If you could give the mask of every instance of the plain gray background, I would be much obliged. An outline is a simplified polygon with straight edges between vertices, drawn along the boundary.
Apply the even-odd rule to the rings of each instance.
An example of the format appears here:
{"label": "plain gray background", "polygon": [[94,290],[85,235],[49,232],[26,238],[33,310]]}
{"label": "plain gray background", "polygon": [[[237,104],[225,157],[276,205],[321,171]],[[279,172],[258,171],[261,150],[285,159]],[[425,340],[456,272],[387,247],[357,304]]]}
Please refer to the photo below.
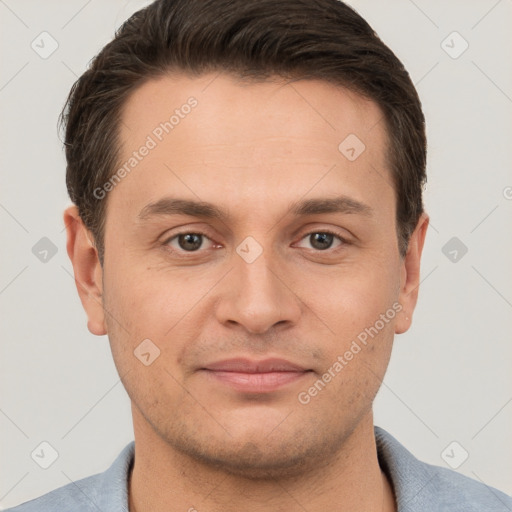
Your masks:
{"label": "plain gray background", "polygon": [[[421,460],[441,466],[458,466],[457,471],[512,494],[512,285],[512,56],[512,0],[396,0],[390,1],[354,0],[350,3],[365,17],[408,68],[422,100],[428,125],[429,151],[426,203],[431,222],[424,253],[420,298],[411,331],[396,338],[392,361],[375,405],[375,423],[387,429]],[[133,437],[129,400],[113,365],[107,338],[89,334],[65,248],[62,211],[69,203],[65,188],[65,162],[56,127],[57,117],[70,87],[123,20],[148,1],[78,0],[66,1],[0,0],[1,73],[0,86],[1,130],[1,180],[0,215],[3,255],[0,271],[0,306],[3,319],[0,361],[0,508],[9,507],[106,468]],[[48,469],[42,469],[30,455],[45,440],[60,454]],[[57,252],[42,262],[36,255],[43,236],[53,243]],[[39,54],[52,50],[52,38],[59,46],[50,56]]]}

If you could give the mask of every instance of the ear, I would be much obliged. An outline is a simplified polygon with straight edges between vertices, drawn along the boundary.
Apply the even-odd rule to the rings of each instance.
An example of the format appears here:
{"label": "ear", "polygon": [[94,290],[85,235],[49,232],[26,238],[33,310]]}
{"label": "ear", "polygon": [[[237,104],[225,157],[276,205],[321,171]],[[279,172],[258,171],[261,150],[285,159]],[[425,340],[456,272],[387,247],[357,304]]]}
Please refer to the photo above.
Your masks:
{"label": "ear", "polygon": [[67,252],[73,266],[76,286],[81,301],[88,318],[87,327],[91,333],[99,336],[107,334],[103,301],[102,269],[99,260],[97,250],[93,244],[93,236],[83,223],[78,213],[78,208],[73,205],[65,210],[63,217],[67,233]]}
{"label": "ear", "polygon": [[413,313],[417,302],[420,280],[420,261],[429,222],[429,217],[424,212],[420,217],[415,229],[410,238],[406,254],[401,263],[401,271],[399,301],[403,308],[395,323],[395,333],[400,334],[405,332],[411,327]]}

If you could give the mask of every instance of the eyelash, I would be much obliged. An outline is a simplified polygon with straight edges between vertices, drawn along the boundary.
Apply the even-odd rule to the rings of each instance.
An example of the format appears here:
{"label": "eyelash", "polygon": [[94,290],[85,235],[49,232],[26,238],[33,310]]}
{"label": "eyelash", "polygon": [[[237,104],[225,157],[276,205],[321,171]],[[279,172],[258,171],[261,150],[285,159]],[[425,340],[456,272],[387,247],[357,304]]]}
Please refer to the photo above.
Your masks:
{"label": "eyelash", "polygon": [[[337,238],[341,243],[341,245],[333,249],[330,247],[324,250],[316,249],[309,249],[320,254],[325,253],[331,253],[341,249],[343,246],[351,244],[345,238],[334,230],[326,229],[314,230],[304,234],[300,239],[300,241],[314,234],[330,234]],[[201,231],[192,231],[191,230],[179,232],[174,234],[163,242],[163,245],[170,251],[184,257],[189,257],[184,255],[190,254],[191,255],[199,253],[201,248],[195,251],[186,251],[182,249],[178,249],[170,248],[169,244],[181,235],[193,234],[204,237],[211,241],[211,238],[205,233]]]}

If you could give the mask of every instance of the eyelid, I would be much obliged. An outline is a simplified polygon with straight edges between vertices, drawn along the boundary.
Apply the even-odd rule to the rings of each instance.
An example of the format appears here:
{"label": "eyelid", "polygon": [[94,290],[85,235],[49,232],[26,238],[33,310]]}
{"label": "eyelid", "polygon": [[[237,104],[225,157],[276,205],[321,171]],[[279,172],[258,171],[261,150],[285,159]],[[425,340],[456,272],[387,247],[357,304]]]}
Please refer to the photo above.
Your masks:
{"label": "eyelid", "polygon": [[[166,237],[162,243],[162,245],[169,248],[169,251],[180,256],[189,257],[193,255],[197,255],[206,252],[202,247],[196,251],[186,251],[182,249],[170,247],[170,243],[181,235],[190,234],[195,234],[203,237],[210,241],[213,244],[214,248],[219,246],[207,232],[208,230],[202,228],[195,230],[188,227],[176,232],[171,235]],[[332,235],[337,238],[341,243],[335,248],[330,247],[324,250],[320,250],[314,248],[308,249],[314,252],[320,254],[324,253],[327,254],[335,252],[342,249],[345,245],[349,245],[352,243],[346,237],[334,228],[312,228],[302,233],[298,241],[300,242],[313,234],[320,233],[324,233]]]}
{"label": "eyelid", "polygon": [[334,229],[330,228],[319,228],[317,229],[311,229],[301,235],[299,239],[299,242],[312,235],[318,233],[324,233],[332,235],[337,238],[342,243],[338,247],[334,249],[330,247],[324,250],[310,249],[320,254],[324,253],[335,252],[338,248],[342,248],[342,247],[351,243],[345,236],[338,231]]}
{"label": "eyelid", "polygon": [[[163,246],[169,246],[171,241],[177,239],[180,235],[193,234],[199,235],[208,240],[214,245],[216,244],[210,235],[206,232],[208,230],[200,229],[195,230],[188,228],[190,229],[184,229],[181,231],[176,232],[169,236],[165,237],[162,243]],[[186,251],[182,249],[178,249],[172,248],[172,252],[176,253],[185,254],[196,254],[200,252],[205,252],[200,250],[196,251]]]}

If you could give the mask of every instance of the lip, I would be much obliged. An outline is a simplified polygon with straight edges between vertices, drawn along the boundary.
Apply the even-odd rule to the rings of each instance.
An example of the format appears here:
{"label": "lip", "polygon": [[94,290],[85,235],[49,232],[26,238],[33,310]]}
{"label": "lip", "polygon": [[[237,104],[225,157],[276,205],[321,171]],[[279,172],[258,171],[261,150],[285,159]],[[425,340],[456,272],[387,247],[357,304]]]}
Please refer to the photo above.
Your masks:
{"label": "lip", "polygon": [[236,358],[215,362],[207,365],[200,370],[205,372],[209,377],[222,384],[227,385],[239,392],[252,393],[268,393],[300,380],[311,371],[301,366],[284,359],[275,358],[262,360],[254,360],[243,358]]}

